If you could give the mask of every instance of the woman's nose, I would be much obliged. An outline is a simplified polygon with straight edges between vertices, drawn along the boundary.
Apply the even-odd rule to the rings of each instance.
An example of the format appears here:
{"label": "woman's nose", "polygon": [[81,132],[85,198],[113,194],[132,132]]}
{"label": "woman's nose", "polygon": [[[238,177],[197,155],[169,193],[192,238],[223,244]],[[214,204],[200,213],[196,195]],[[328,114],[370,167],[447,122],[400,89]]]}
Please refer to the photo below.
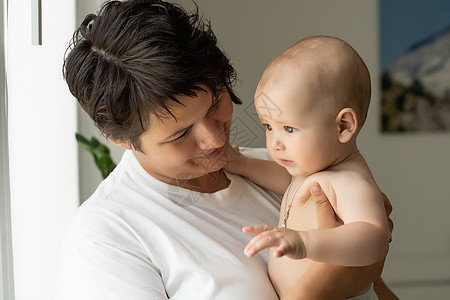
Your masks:
{"label": "woman's nose", "polygon": [[197,144],[200,149],[211,149],[220,147],[224,145],[226,138],[225,130],[221,122],[216,122],[213,120],[204,120],[203,122],[197,125],[196,132],[197,140]]}

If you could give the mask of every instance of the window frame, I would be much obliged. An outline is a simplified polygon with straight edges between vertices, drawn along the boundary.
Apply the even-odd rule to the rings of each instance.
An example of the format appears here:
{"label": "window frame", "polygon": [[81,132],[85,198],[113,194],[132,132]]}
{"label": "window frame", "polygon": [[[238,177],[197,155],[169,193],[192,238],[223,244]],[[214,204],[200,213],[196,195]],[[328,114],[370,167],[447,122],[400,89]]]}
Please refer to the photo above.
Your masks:
{"label": "window frame", "polygon": [[10,192],[9,179],[8,120],[7,83],[7,67],[6,63],[7,47],[7,22],[8,0],[0,0],[0,21],[2,33],[0,35],[0,300],[14,300],[14,294],[13,259],[12,248],[11,219]]}

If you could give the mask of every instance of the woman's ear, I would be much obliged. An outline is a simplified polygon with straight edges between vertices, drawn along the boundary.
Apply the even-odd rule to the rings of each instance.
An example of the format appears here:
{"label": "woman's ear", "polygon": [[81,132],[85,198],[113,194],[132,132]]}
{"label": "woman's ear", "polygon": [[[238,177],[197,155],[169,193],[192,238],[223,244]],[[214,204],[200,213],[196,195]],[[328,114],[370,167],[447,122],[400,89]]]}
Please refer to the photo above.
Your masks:
{"label": "woman's ear", "polygon": [[358,131],[358,122],[356,114],[354,110],[350,108],[343,108],[338,114],[336,118],[336,123],[338,131],[338,137],[340,142],[344,144],[350,141],[355,135]]}

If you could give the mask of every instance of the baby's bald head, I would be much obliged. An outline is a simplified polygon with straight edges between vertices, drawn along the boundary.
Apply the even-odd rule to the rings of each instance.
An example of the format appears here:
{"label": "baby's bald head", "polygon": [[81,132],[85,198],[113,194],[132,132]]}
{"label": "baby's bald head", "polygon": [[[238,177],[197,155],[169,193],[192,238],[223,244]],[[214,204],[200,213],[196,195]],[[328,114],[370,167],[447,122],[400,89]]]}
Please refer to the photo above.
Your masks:
{"label": "baby's bald head", "polygon": [[265,71],[258,85],[258,89],[266,85],[282,79],[278,74],[283,73],[288,74],[281,70],[288,69],[289,76],[296,76],[296,74],[303,74],[299,78],[305,78],[305,71],[311,83],[318,90],[329,95],[325,99],[333,99],[335,103],[323,103],[323,106],[332,107],[337,114],[342,108],[349,107],[355,111],[358,118],[359,127],[362,127],[366,119],[371,95],[371,85],[369,72],[364,62],[355,50],[346,42],[337,38],[325,36],[314,36],[302,40],[293,45],[278,56],[271,62]]}

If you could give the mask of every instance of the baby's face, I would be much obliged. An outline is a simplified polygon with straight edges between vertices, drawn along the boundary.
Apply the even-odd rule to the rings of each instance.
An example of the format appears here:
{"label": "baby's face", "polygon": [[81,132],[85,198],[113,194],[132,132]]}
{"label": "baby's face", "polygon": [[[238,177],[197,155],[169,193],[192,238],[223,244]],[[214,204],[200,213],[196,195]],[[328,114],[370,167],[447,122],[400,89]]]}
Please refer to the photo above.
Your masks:
{"label": "baby's face", "polygon": [[275,66],[267,74],[266,78],[258,85],[255,95],[255,107],[261,122],[266,128],[266,142],[269,152],[276,162],[286,168],[291,175],[304,177],[308,176],[329,166],[336,158],[339,142],[337,133],[338,128],[335,122],[336,114],[336,109],[333,104],[333,95],[329,93],[326,79],[322,78],[311,68],[307,66],[303,67]]}

